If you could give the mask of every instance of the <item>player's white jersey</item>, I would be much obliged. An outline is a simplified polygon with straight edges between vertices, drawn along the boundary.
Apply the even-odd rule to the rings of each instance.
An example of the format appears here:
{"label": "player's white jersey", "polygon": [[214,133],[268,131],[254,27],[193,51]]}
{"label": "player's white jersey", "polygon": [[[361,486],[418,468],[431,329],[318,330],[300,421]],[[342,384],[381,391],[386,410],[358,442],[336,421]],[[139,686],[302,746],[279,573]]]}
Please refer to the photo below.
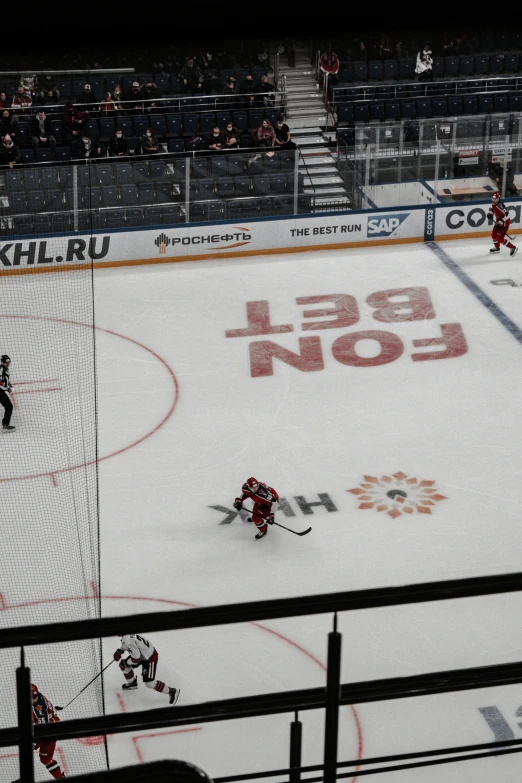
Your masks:
{"label": "player's white jersey", "polygon": [[129,652],[132,659],[135,663],[141,660],[147,661],[152,657],[155,652],[155,649],[151,642],[143,636],[131,634],[132,635],[126,635],[121,637],[121,649]]}

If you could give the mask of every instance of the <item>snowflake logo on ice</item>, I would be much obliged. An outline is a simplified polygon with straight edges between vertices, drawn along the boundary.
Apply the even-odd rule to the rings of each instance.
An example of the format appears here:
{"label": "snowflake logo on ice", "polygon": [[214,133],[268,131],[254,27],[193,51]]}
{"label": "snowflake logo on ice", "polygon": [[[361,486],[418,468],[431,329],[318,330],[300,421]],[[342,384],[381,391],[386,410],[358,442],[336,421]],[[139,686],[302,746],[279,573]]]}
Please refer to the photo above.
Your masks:
{"label": "snowflake logo on ice", "polygon": [[397,472],[391,476],[384,475],[379,478],[372,476],[364,476],[364,481],[357,487],[347,491],[357,496],[360,503],[358,509],[374,509],[379,512],[385,512],[394,519],[404,513],[411,514],[415,512],[426,514],[432,514],[431,508],[439,501],[447,499],[444,495],[440,494],[434,486],[435,481],[429,480],[418,480],[401,472]]}

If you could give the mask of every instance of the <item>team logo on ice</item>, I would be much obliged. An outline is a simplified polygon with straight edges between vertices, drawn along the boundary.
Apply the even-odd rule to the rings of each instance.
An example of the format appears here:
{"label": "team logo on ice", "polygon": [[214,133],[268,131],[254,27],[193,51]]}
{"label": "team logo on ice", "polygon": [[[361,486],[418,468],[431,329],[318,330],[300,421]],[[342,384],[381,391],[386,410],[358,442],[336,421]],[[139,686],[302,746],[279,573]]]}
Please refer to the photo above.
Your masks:
{"label": "team logo on ice", "polygon": [[373,509],[379,512],[384,512],[394,519],[403,514],[412,514],[416,512],[430,515],[436,503],[447,498],[434,488],[435,481],[429,480],[419,480],[397,471],[393,476],[384,475],[379,478],[372,476],[364,476],[364,481],[357,487],[346,491],[358,497],[359,502],[358,509]]}
{"label": "team logo on ice", "polygon": [[367,229],[367,237],[382,237],[392,235],[397,228],[406,220],[410,213],[401,212],[400,213],[377,217],[368,218]]}

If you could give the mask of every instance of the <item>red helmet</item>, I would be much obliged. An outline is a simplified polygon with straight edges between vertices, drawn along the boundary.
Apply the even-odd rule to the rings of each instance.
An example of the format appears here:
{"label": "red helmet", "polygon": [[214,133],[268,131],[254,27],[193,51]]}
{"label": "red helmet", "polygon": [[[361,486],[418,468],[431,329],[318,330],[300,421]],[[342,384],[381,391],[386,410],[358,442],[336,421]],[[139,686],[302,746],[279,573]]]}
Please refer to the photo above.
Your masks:
{"label": "red helmet", "polygon": [[32,698],[34,699],[38,697],[38,689],[36,685],[32,684],[31,685],[31,690]]}
{"label": "red helmet", "polygon": [[252,477],[248,479],[246,483],[250,490],[254,492],[258,489],[259,483],[255,478]]}
{"label": "red helmet", "polygon": [[496,203],[500,200],[500,192],[496,191],[492,194],[492,202],[493,200],[495,204]]}

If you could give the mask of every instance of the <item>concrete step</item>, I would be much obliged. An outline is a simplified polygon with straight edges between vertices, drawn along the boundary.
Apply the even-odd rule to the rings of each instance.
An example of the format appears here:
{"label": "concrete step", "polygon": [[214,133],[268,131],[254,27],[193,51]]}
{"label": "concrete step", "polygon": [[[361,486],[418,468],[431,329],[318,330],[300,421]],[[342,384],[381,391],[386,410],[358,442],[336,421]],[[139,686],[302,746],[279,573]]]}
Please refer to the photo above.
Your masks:
{"label": "concrete step", "polygon": [[292,105],[287,105],[287,115],[288,115],[296,119],[302,117],[315,117],[319,118],[325,115],[324,106],[320,105],[314,105],[297,107]]}
{"label": "concrete step", "polygon": [[311,90],[307,92],[303,91],[296,91],[292,90],[287,92],[287,100],[291,102],[302,102],[314,100],[322,102],[322,93],[316,90]]}
{"label": "concrete step", "polygon": [[290,114],[287,118],[286,123],[291,131],[294,131],[300,133],[312,128],[319,132],[322,126],[325,126],[326,120],[326,116],[316,115],[316,114],[303,117],[295,116],[295,117]]}
{"label": "concrete step", "polygon": [[[344,187],[333,185],[324,188],[320,188],[320,196],[324,197],[327,195],[332,195],[337,197],[337,195],[346,195],[346,191]],[[304,193],[308,195],[311,194],[317,193],[317,190],[312,187],[308,187],[304,186]]]}
{"label": "concrete step", "polygon": [[312,179],[316,177],[333,177],[339,177],[339,173],[335,166],[311,166],[308,161],[305,163],[300,163],[299,166],[300,171],[306,176],[310,176]]}
{"label": "concrete step", "polygon": [[304,180],[304,186],[312,186],[316,188],[322,188],[344,184],[342,179],[337,172],[332,175],[325,175],[321,176],[314,173],[309,177],[305,175]]}
{"label": "concrete step", "polygon": [[317,89],[315,81],[310,81],[303,85],[297,85],[293,84],[289,86],[287,82],[288,89],[287,94],[297,98],[300,94],[317,94],[318,96],[322,96],[322,93]]}
{"label": "concrete step", "polygon": [[333,168],[337,171],[335,164],[335,160],[331,156],[325,155],[304,155],[303,166],[305,166],[309,169],[313,168],[314,171],[324,168]]}
{"label": "concrete step", "polygon": [[331,156],[330,152],[330,148],[326,146],[320,146],[311,150],[306,150],[303,152],[303,156],[306,160],[307,165],[311,163],[315,160],[328,160]]}

